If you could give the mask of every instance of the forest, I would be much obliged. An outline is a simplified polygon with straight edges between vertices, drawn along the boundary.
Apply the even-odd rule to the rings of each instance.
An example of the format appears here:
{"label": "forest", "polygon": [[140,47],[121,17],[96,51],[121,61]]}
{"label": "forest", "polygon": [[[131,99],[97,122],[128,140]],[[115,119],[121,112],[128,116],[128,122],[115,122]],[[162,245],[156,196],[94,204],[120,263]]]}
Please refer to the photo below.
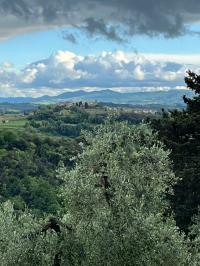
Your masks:
{"label": "forest", "polygon": [[25,265],[53,266],[76,265],[84,265],[165,266],[200,265],[200,216],[199,212],[200,196],[200,76],[190,71],[184,79],[188,89],[196,94],[191,98],[183,95],[184,109],[164,110],[155,113],[139,112],[127,107],[113,108],[87,102],[40,105],[23,113],[1,113],[0,122],[0,254],[2,266]]}

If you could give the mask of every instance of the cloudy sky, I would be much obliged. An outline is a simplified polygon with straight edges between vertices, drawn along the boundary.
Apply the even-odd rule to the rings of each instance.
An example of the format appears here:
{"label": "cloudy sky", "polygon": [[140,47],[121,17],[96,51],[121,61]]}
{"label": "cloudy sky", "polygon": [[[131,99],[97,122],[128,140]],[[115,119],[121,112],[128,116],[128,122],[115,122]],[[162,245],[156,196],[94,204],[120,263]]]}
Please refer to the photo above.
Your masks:
{"label": "cloudy sky", "polygon": [[37,97],[45,94],[54,95],[70,90],[98,90],[108,88],[119,91],[157,90],[174,88],[179,89],[184,87],[183,79],[187,69],[191,69],[199,73],[200,69],[200,0],[122,0],[39,0],[0,0],[0,96],[30,96]]}

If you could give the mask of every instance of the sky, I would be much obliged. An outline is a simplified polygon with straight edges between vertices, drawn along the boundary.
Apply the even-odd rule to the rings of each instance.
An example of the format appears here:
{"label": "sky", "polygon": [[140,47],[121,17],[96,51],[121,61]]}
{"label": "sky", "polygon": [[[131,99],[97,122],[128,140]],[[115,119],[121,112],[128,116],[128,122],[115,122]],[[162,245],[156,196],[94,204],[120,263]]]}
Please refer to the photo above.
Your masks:
{"label": "sky", "polygon": [[0,0],[0,97],[8,97],[27,96],[38,97],[44,95],[56,95],[63,92],[83,89],[87,91],[106,89],[111,89],[122,92],[176,89],[185,89],[184,77],[188,68],[199,74],[200,70],[200,0],[190,0],[190,4],[187,0],[122,0],[62,0],[52,1],[38,0]]}

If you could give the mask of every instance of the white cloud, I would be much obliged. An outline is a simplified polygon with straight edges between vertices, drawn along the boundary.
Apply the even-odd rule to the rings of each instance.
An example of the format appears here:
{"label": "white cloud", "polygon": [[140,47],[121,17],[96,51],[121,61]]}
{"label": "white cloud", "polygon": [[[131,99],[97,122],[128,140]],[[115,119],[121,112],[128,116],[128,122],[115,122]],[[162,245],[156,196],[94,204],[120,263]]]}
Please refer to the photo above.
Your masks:
{"label": "white cloud", "polygon": [[13,68],[13,64],[10,62],[3,62],[2,67],[6,69],[10,69]]}
{"label": "white cloud", "polygon": [[36,75],[38,71],[36,68],[28,68],[24,71],[24,75],[22,76],[22,80],[23,82],[29,84],[27,83],[31,83],[36,79]]}
{"label": "white cloud", "polygon": [[153,60],[161,62],[174,62],[185,65],[200,65],[200,54],[164,54],[157,53],[155,54],[150,53],[146,54],[145,55],[144,53],[140,55],[142,55],[147,59],[151,61]]}
{"label": "white cloud", "polygon": [[139,90],[156,90],[164,88],[180,88],[184,87],[184,78],[186,70],[189,68],[195,71],[200,71],[200,67],[197,62],[196,56],[191,57],[183,55],[173,55],[170,59],[170,55],[146,54],[142,54],[126,53],[121,51],[113,52],[103,52],[99,55],[80,56],[68,51],[59,51],[47,58],[29,65],[20,71],[16,71],[13,67],[11,63],[5,63],[0,66],[0,95],[28,95],[39,96],[45,94],[54,95],[66,90],[75,90],[79,89],[92,90],[107,88],[118,90],[130,91]]}
{"label": "white cloud", "polygon": [[138,80],[144,80],[145,76],[144,72],[141,70],[141,66],[139,65],[137,65],[134,70],[134,77]]}

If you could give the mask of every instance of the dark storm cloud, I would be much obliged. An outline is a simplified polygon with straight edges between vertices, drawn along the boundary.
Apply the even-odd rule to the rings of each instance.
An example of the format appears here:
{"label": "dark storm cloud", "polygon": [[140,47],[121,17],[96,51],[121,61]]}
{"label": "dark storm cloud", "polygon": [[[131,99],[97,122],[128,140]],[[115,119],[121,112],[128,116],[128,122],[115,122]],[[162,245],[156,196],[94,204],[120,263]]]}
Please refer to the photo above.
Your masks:
{"label": "dark storm cloud", "polygon": [[62,35],[62,37],[63,39],[72,43],[75,44],[77,43],[77,40],[75,36],[74,35],[74,34],[66,32],[65,30]]}
{"label": "dark storm cloud", "polygon": [[70,25],[88,30],[91,35],[99,34],[103,35],[107,38],[119,41],[121,38],[118,31],[118,25],[124,26],[124,31],[127,35],[142,34],[153,36],[159,34],[169,37],[175,37],[189,32],[184,25],[194,23],[199,21],[200,5],[200,0],[145,0],[93,0],[47,0],[0,0],[0,39],[6,38],[15,34],[19,34],[36,30]]}
{"label": "dark storm cloud", "polygon": [[85,20],[86,25],[83,27],[81,28],[84,29],[92,35],[90,36],[98,35],[100,35],[99,34],[104,36],[108,39],[113,40],[118,42],[122,42],[123,40],[119,35],[113,26],[108,27],[103,20],[104,19],[96,20],[92,18],[89,18]]}

